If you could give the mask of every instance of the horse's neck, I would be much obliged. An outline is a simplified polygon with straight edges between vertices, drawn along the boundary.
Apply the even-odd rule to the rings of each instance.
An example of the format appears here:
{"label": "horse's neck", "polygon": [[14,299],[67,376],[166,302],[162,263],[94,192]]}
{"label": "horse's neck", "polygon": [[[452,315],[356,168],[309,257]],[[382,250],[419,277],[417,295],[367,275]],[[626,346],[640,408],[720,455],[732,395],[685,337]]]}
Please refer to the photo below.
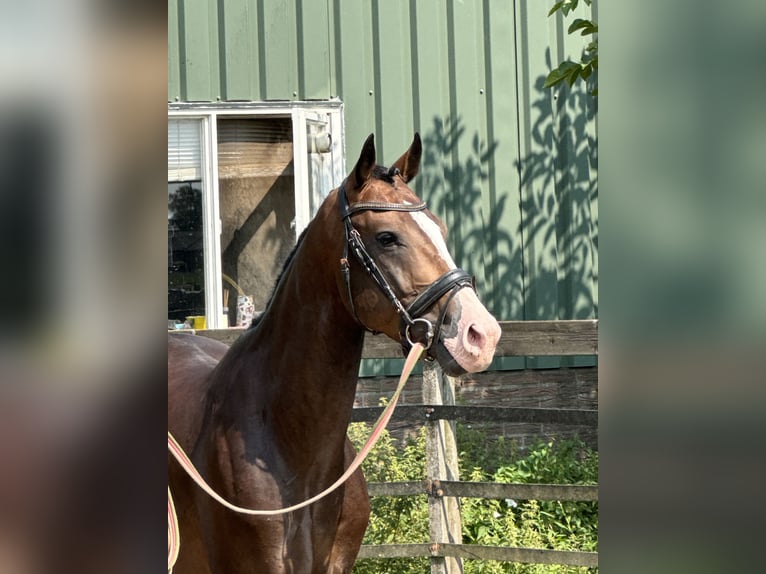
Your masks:
{"label": "horse's neck", "polygon": [[[275,301],[259,330],[267,340],[275,339],[283,342],[283,348],[274,349],[275,368],[272,372],[276,377],[279,392],[274,394],[274,406],[278,408],[280,413],[309,413],[317,418],[333,421],[341,414],[349,417],[355,391],[364,332],[354,324],[345,323],[336,293],[330,292],[330,297],[322,296],[317,292],[308,297],[304,294],[292,293],[287,295],[283,301]],[[289,282],[285,289],[290,289],[295,286]]]}
{"label": "horse's neck", "polygon": [[239,409],[241,424],[257,424],[264,420],[275,437],[286,448],[296,448],[304,452],[331,450],[338,451],[343,443],[353,404],[364,333],[348,314],[339,298],[334,278],[325,273],[318,277],[307,277],[304,251],[300,249],[280,283],[268,308],[253,331],[245,336],[235,359],[247,365],[239,375],[228,382],[230,402],[228,410]]}

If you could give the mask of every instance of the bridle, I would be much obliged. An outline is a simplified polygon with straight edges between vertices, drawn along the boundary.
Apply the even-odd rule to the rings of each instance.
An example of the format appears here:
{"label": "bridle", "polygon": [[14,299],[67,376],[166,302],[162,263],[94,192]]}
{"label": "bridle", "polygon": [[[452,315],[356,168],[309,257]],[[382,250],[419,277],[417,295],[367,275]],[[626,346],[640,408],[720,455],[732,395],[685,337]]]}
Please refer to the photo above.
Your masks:
{"label": "bridle", "polygon": [[[344,223],[345,233],[344,251],[341,266],[352,314],[357,322],[369,331],[376,332],[367,327],[359,318],[356,312],[351,290],[350,269],[348,258],[349,249],[372,279],[395,308],[400,317],[400,335],[405,355],[415,342],[412,337],[420,338],[413,332],[413,327],[420,325],[423,330],[421,343],[427,351],[439,336],[449,303],[459,290],[465,287],[475,289],[473,277],[463,269],[456,268],[446,272],[416,296],[412,302],[405,307],[394,291],[391,285],[366,249],[360,234],[351,221],[351,216],[362,211],[389,211],[414,212],[426,209],[426,202],[415,204],[366,201],[349,205],[345,189],[345,181],[341,184],[338,194],[341,219]],[[435,325],[429,320],[423,317],[437,301],[449,292],[449,297],[441,311]],[[394,175],[398,174],[398,170],[394,170]]]}
{"label": "bridle", "polygon": [[[168,449],[184,470],[208,495],[227,508],[239,513],[254,516],[272,516],[284,514],[309,506],[339,488],[361,465],[380,437],[390,418],[407,381],[421,354],[427,351],[438,337],[451,299],[464,287],[474,288],[472,276],[462,269],[452,269],[441,276],[424,290],[406,307],[396,295],[390,284],[366,249],[360,235],[351,222],[351,215],[363,211],[391,211],[414,212],[426,209],[426,203],[415,204],[372,202],[359,202],[350,207],[343,182],[339,191],[340,212],[345,228],[344,254],[341,263],[351,310],[356,321],[367,330],[371,330],[362,323],[356,313],[351,290],[348,256],[349,247],[365,269],[396,309],[400,317],[400,332],[402,339],[402,346],[407,356],[395,392],[377,422],[368,440],[342,475],[328,488],[304,501],[285,508],[269,510],[250,509],[235,505],[222,497],[208,485],[174,437],[168,431]],[[171,574],[180,552],[180,534],[178,520],[172,496],[168,486],[168,573]],[[442,297],[449,292],[449,297],[439,315],[436,326],[422,316]],[[420,323],[425,327],[425,341],[413,340],[412,327]]]}

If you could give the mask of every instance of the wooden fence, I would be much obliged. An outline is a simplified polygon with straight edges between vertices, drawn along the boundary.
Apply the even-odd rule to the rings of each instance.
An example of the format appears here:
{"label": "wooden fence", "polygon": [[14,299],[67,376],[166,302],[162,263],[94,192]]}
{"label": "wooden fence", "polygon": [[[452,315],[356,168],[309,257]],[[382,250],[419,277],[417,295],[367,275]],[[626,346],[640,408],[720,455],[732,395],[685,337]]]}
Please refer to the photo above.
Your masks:
{"label": "wooden fence", "polygon": [[[550,408],[455,405],[455,380],[443,374],[436,363],[424,363],[422,404],[397,406],[391,421],[420,421],[426,426],[426,480],[389,483],[368,483],[370,496],[399,496],[428,495],[430,538],[428,543],[363,545],[358,559],[430,557],[432,574],[453,574],[463,572],[463,559],[471,559],[593,567],[599,566],[597,552],[565,551],[511,547],[494,547],[462,543],[462,526],[458,498],[521,499],[568,501],[598,501],[598,486],[460,482],[455,431],[455,421],[528,422],[597,426],[597,410]],[[598,354],[598,323],[595,319],[574,321],[501,321],[502,334],[496,356],[565,356]],[[363,358],[401,358],[401,347],[385,337],[366,337]],[[356,407],[351,418],[356,422],[374,422],[384,407]],[[204,331],[199,333],[230,343],[240,334],[238,329]]]}

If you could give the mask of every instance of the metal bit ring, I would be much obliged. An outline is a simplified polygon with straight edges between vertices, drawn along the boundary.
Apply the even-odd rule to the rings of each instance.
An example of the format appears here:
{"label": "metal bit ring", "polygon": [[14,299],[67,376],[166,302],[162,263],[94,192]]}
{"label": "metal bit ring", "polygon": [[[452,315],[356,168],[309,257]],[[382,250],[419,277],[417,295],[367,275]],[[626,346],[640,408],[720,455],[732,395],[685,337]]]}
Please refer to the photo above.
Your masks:
{"label": "metal bit ring", "polygon": [[426,342],[421,342],[424,346],[425,350],[429,350],[433,342],[434,334],[434,326],[429,320],[422,318],[417,318],[412,320],[412,322],[405,327],[405,337],[410,346],[415,344],[411,337],[410,328],[418,322],[426,323]]}

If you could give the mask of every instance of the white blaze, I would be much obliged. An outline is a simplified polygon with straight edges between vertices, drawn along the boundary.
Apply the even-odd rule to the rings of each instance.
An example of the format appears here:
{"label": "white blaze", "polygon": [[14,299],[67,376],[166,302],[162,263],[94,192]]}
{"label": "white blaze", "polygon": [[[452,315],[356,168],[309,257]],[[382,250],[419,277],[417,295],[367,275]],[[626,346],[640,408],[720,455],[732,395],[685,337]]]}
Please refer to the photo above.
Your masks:
{"label": "white blaze", "polygon": [[437,250],[440,256],[451,270],[457,267],[449,252],[440,230],[439,226],[422,211],[415,212],[410,212],[410,214],[418,225],[429,238]]}
{"label": "white blaze", "polygon": [[[478,299],[473,289],[461,288],[456,295],[456,302],[460,310],[457,326],[457,333],[450,338],[442,340],[444,347],[462,369],[468,372],[478,372],[487,368],[491,362],[501,334],[500,326]],[[438,224],[422,211],[410,212],[410,214],[435,247],[439,256],[451,270],[457,267],[447,247]]]}

